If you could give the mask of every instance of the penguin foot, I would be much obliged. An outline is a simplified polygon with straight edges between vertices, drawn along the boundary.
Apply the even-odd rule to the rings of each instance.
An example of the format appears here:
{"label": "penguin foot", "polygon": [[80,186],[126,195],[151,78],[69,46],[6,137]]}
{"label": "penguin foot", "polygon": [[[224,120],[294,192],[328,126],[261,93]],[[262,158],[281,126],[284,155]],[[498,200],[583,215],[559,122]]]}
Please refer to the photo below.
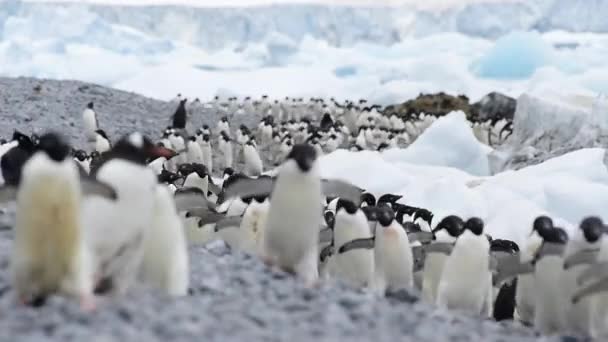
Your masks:
{"label": "penguin foot", "polygon": [[88,313],[93,312],[96,308],[96,303],[95,296],[93,295],[82,295],[80,298],[80,306],[81,310]]}

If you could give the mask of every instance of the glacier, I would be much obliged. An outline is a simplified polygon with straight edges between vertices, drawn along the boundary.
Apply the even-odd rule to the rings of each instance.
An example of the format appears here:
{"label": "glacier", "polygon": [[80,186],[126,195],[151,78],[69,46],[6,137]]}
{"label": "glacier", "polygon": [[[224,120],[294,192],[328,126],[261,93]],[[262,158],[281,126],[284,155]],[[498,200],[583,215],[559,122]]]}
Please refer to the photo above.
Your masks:
{"label": "glacier", "polygon": [[0,76],[25,76],[89,81],[161,99],[171,99],[179,92],[189,97],[209,98],[216,95],[258,96],[264,94],[277,98],[288,96],[333,96],[339,99],[362,98],[381,104],[401,102],[423,93],[445,92],[466,95],[474,101],[494,90],[516,97],[542,85],[564,81],[568,89],[596,94],[608,91],[607,75],[608,29],[602,20],[608,13],[608,0],[515,0],[507,2],[480,2],[434,10],[423,10],[405,6],[333,6],[314,4],[292,4],[246,7],[128,6],[71,2],[40,2],[8,0],[0,2]]}

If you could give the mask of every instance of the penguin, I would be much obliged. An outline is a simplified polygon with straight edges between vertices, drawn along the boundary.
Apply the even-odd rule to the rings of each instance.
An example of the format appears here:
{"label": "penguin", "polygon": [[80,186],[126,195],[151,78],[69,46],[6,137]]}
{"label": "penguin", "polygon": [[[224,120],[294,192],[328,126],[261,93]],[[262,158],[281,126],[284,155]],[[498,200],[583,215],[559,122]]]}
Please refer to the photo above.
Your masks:
{"label": "penguin", "polygon": [[96,113],[94,110],[94,102],[89,102],[84,110],[82,115],[86,139],[91,143],[95,143],[97,138],[96,132],[99,128],[99,124]]}
{"label": "penguin", "polygon": [[213,169],[213,151],[211,145],[210,139],[210,135],[205,134],[202,138],[201,144],[202,156],[202,163],[206,166],[210,173]]}
{"label": "penguin", "polygon": [[484,222],[480,219],[475,217],[465,221],[464,230],[458,237],[451,253],[445,262],[437,291],[437,304],[441,307],[466,311],[477,315],[481,314],[484,306],[484,301],[488,299],[487,294],[492,285],[491,281],[489,257],[490,253],[490,243],[484,234]]}
{"label": "penguin", "polygon": [[2,176],[6,185],[18,185],[20,181],[22,169],[27,160],[33,155],[36,150],[36,147],[30,137],[15,130],[12,140],[17,143],[5,153],[4,153],[0,159],[0,168],[2,172]]}
{"label": "penguin", "polygon": [[564,252],[569,239],[567,234],[562,228],[554,227],[552,229],[544,230],[540,232],[543,242],[534,260],[534,275],[536,287],[542,291],[536,291],[534,325],[535,329],[546,335],[556,334],[566,330],[567,326],[567,313],[571,304],[570,299],[563,296],[562,289],[559,285],[563,279],[564,273]]}
{"label": "penguin", "polygon": [[358,239],[368,239],[373,237],[369,229],[366,216],[353,202],[339,198],[336,205],[336,211],[333,232],[333,244],[339,252],[330,258],[328,269],[331,276],[341,280],[353,287],[367,287],[373,285],[374,269],[374,257],[373,250],[369,249],[364,249],[346,250],[341,248],[349,242]]}
{"label": "penguin", "polygon": [[268,211],[270,207],[270,203],[267,196],[257,196],[251,198],[247,207],[244,213],[239,227],[239,231],[241,236],[240,247],[243,251],[250,254],[259,256],[263,254],[264,228],[265,230]]}
{"label": "penguin", "polygon": [[[588,268],[589,264],[585,262],[579,264],[577,258],[586,255],[591,255],[589,262],[594,261],[599,253],[602,238],[604,234],[604,224],[600,218],[596,217],[587,217],[580,223],[578,231],[568,241],[564,255],[565,257],[563,278],[560,284],[563,292],[563,296],[569,298],[573,297],[578,287],[578,279],[584,270]],[[591,298],[583,298],[570,306],[567,311],[567,316],[566,321],[568,325],[567,332],[574,335],[587,336],[591,334],[593,319],[593,302]]]}
{"label": "penguin", "polygon": [[402,195],[388,194],[384,194],[378,198],[377,203],[378,206],[385,205],[393,209],[393,207],[397,201],[398,201],[404,197]]}
{"label": "penguin", "polygon": [[230,129],[228,121],[228,118],[225,116],[223,116],[220,120],[217,125],[217,130],[220,135],[222,132],[229,136],[230,134]]}
{"label": "penguin", "polygon": [[[516,307],[519,318],[524,324],[533,324],[535,313],[535,305],[538,287],[536,284],[534,274],[522,274],[518,276],[516,292]],[[540,234],[553,228],[553,222],[548,216],[539,216],[534,220],[531,234],[528,238],[520,255],[520,263],[523,264],[531,262],[537,253],[542,243],[542,239]]]}
{"label": "penguin", "polygon": [[204,163],[203,157],[204,157],[201,147],[197,141],[195,136],[191,136],[188,140],[186,148],[187,152],[187,162],[192,163]]}
{"label": "penguin", "polygon": [[157,185],[154,194],[154,207],[152,223],[145,235],[143,242],[143,258],[139,275],[142,282],[157,288],[171,296],[184,296],[188,294],[189,278],[189,262],[185,234],[176,207],[173,197],[168,188],[162,185]]}
{"label": "penguin", "polygon": [[[228,187],[224,187],[225,196],[229,198],[237,196],[254,196],[271,193],[270,203],[264,237],[264,248],[263,259],[268,263],[279,267],[296,275],[306,283],[311,285],[317,281],[319,275],[317,261],[318,253],[319,230],[322,208],[322,192],[326,196],[343,197],[359,204],[359,200],[362,190],[347,183],[335,180],[321,180],[315,152],[311,146],[305,144],[295,145],[285,161],[280,167],[276,178],[266,177],[260,177],[256,179],[244,178],[239,180]],[[284,217],[289,217],[292,223],[286,227]]]}
{"label": "penguin", "polygon": [[15,235],[10,264],[11,281],[20,301],[25,304],[42,304],[48,295],[60,294],[79,299],[82,309],[91,310],[95,307],[93,296],[93,268],[91,254],[86,241],[86,235],[81,220],[81,197],[88,193],[96,193],[111,201],[116,200],[116,194],[111,187],[95,187],[95,192],[86,189],[86,184],[100,184],[91,179],[81,179],[75,163],[69,157],[71,149],[63,137],[55,133],[50,132],[40,137],[39,150],[23,166],[22,178],[17,191],[17,211]]}
{"label": "penguin", "polygon": [[[425,300],[430,303],[436,303],[438,289],[445,264],[450,252],[438,251],[434,251],[442,248],[451,246],[462,232],[464,223],[458,216],[450,215],[443,219],[432,232],[435,236],[435,240],[431,244],[427,250],[427,255],[425,260],[423,272],[422,295]],[[429,248],[434,246],[434,249]]]}
{"label": "penguin", "polygon": [[187,99],[182,99],[184,100],[180,100],[177,108],[175,112],[172,117],[172,127],[178,129],[182,129],[182,130],[186,129],[187,120],[187,116],[186,105]]}
{"label": "penguin", "polygon": [[413,254],[409,239],[404,229],[395,219],[395,215],[393,210],[386,206],[376,207],[377,211],[378,226],[376,230],[374,251],[375,263],[375,279],[374,290],[382,294],[388,291],[408,290],[414,288],[413,265]]}
{"label": "penguin", "polygon": [[245,164],[244,171],[245,174],[250,177],[256,177],[262,174],[263,170],[263,163],[252,139],[244,145],[243,150]]}
{"label": "penguin", "polygon": [[113,187],[119,196],[115,203],[102,198],[87,198],[83,203],[82,216],[94,255],[97,280],[96,285],[96,293],[117,295],[124,294],[134,283],[143,258],[143,244],[146,231],[152,224],[157,178],[154,172],[145,164],[149,159],[161,157],[171,158],[175,152],[154,144],[146,137],[136,132],[123,137],[105,154],[100,164],[91,170],[92,175],[97,179]]}
{"label": "penguin", "polygon": [[74,152],[74,161],[84,170],[86,174],[89,174],[90,170],[90,164],[91,160],[90,158],[85,151],[81,150],[78,150]]}
{"label": "penguin", "polygon": [[231,139],[227,134],[223,133],[220,136],[218,146],[223,156],[223,163],[222,168],[232,168],[233,164],[233,149]]}
{"label": "penguin", "polygon": [[[495,290],[496,295],[492,299],[494,302],[492,316],[496,322],[515,319],[516,296],[517,282],[518,280],[516,276],[515,278],[501,285],[501,287]],[[518,255],[520,250],[518,245],[514,241],[499,239],[495,239],[490,242],[490,251],[492,256],[502,253],[502,255]]]}
{"label": "penguin", "polygon": [[111,144],[109,139],[104,130],[100,129],[99,128],[96,132],[95,150],[99,153],[104,153],[110,150],[111,148]]}

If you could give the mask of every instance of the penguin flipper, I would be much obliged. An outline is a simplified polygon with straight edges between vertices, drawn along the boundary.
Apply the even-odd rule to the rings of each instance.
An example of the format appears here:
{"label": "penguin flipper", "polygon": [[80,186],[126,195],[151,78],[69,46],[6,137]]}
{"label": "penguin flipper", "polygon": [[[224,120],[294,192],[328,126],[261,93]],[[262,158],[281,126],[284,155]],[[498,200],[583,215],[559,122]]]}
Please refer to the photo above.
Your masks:
{"label": "penguin flipper", "polygon": [[437,242],[431,244],[427,246],[425,246],[425,251],[427,254],[430,253],[440,253],[448,255],[450,255],[453,248],[454,248],[454,243],[449,243]]}
{"label": "penguin flipper", "polygon": [[569,256],[564,262],[564,269],[567,270],[577,265],[590,264],[594,263],[597,259],[600,249],[586,249],[578,252]]}
{"label": "penguin flipper", "polygon": [[328,227],[322,228],[319,233],[319,243],[331,243],[331,242],[333,239],[333,231],[331,228]]}
{"label": "penguin flipper", "polygon": [[215,205],[207,199],[206,195],[201,189],[194,187],[188,187],[184,188],[180,188],[175,191],[174,198],[175,204],[178,211],[186,211],[192,209],[205,207],[210,209],[214,209]]}
{"label": "penguin flipper", "polygon": [[338,250],[338,254],[340,254],[356,249],[373,249],[375,245],[375,237],[369,237],[371,238],[366,238],[356,239],[348,242],[341,246]]}
{"label": "penguin flipper", "polygon": [[243,178],[239,179],[224,189],[224,199],[236,197],[246,197],[265,196],[269,195],[273,191],[275,179],[270,177],[261,177],[259,178]]}
{"label": "penguin flipper", "polygon": [[18,188],[16,186],[8,185],[4,185],[0,187],[0,203],[4,203],[5,204],[7,203],[16,201],[17,197]]}
{"label": "penguin flipper", "polygon": [[112,200],[118,200],[118,195],[113,187],[94,178],[90,177],[81,177],[80,182],[83,195],[88,196],[100,196]]}
{"label": "penguin flipper", "polygon": [[186,212],[186,217],[196,217],[200,218],[204,225],[205,224],[216,223],[225,217],[225,214],[218,213],[212,210],[207,207],[201,207],[197,208],[192,208]]}
{"label": "penguin flipper", "polygon": [[217,222],[214,229],[215,232],[218,232],[223,229],[233,227],[240,227],[241,222],[242,220],[242,216],[231,216],[229,217],[225,217]]}
{"label": "penguin flipper", "polygon": [[423,231],[418,231],[414,232],[407,233],[410,243],[417,241],[418,241],[423,244],[427,244],[431,242],[433,240],[434,236],[435,235],[431,232]]}
{"label": "penguin flipper", "polygon": [[352,202],[357,206],[359,206],[361,200],[360,198],[364,190],[350,183],[344,181],[332,179],[323,179],[321,185],[322,183],[322,190],[323,194],[327,197],[339,197],[348,200]]}
{"label": "penguin flipper", "polygon": [[599,278],[604,275],[608,274],[608,262],[601,262],[592,265],[584,270],[580,275],[577,280],[578,284],[583,284],[588,282],[591,280]]}
{"label": "penguin flipper", "polygon": [[578,289],[575,293],[572,298],[572,303],[576,304],[581,300],[589,296],[602,292],[608,291],[608,278],[604,278],[594,283],[588,284],[588,285]]}

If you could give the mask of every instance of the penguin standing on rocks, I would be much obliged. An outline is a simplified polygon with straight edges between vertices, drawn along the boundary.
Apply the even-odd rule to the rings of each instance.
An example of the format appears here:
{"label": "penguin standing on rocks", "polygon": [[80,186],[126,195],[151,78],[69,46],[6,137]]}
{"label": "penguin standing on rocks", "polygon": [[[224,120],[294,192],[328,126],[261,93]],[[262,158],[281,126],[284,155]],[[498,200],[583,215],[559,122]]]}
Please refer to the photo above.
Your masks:
{"label": "penguin standing on rocks", "polygon": [[408,236],[403,228],[395,219],[394,211],[390,208],[386,206],[377,207],[378,214],[377,215],[378,225],[376,229],[374,254],[375,256],[375,290],[381,293],[387,291],[396,291],[406,289],[411,289],[414,287],[413,268],[413,255]]}
{"label": "penguin standing on rocks", "polygon": [[341,280],[354,287],[365,287],[373,285],[374,267],[374,260],[373,249],[358,249],[348,250],[348,243],[354,240],[372,238],[365,214],[353,203],[347,200],[341,199],[337,199],[335,219],[333,233],[333,243],[338,252],[330,258],[328,268],[331,276]]}
{"label": "penguin standing on rocks", "polygon": [[143,258],[143,244],[146,231],[152,224],[152,213],[154,213],[155,195],[157,184],[157,177],[146,164],[148,160],[160,157],[171,158],[175,153],[163,147],[155,145],[146,137],[139,133],[132,133],[120,139],[109,152],[104,154],[100,163],[90,173],[99,180],[113,187],[118,195],[118,201],[113,202],[103,198],[89,198],[83,202],[83,223],[86,227],[95,256],[97,278],[96,293],[124,294],[134,282]]}
{"label": "penguin standing on rocks", "polygon": [[[597,258],[604,233],[604,225],[601,219],[597,217],[587,217],[579,224],[579,229],[568,242],[565,253],[564,272],[563,280],[561,283],[564,295],[568,298],[572,298],[578,287],[578,279],[584,270],[589,267],[589,263],[593,262]],[[577,335],[589,335],[591,331],[593,319],[593,302],[591,298],[585,298],[572,304],[567,313],[567,320],[569,327],[568,332]]]}
{"label": "penguin standing on rocks", "polygon": [[256,147],[253,140],[249,140],[243,147],[243,152],[245,165],[244,170],[245,175],[252,177],[256,177],[262,174],[263,170],[263,163]]}
{"label": "penguin standing on rocks", "polygon": [[438,289],[445,265],[453,246],[457,239],[463,231],[464,222],[458,216],[452,215],[444,218],[432,232],[435,236],[435,240],[428,247],[426,252],[427,254],[425,261],[423,273],[423,283],[422,294],[424,299],[430,303],[436,303]]}
{"label": "penguin standing on rocks", "polygon": [[84,125],[85,135],[89,143],[94,144],[96,141],[96,132],[99,128],[99,124],[98,120],[97,115],[94,109],[94,102],[89,102],[83,112],[82,116]]}
{"label": "penguin standing on rocks", "polygon": [[213,169],[213,151],[211,146],[210,135],[205,134],[202,138],[201,144],[202,156],[202,163],[206,166],[210,173]]}
{"label": "penguin standing on rocks", "polygon": [[464,231],[459,236],[450,255],[446,260],[437,292],[437,304],[441,307],[464,310],[474,314],[481,314],[488,289],[492,286],[491,282],[489,257],[490,251],[490,243],[483,233],[484,227],[483,221],[478,218],[470,218],[464,225]]}
{"label": "penguin standing on rocks", "polygon": [[204,155],[202,151],[201,146],[196,140],[196,136],[191,136],[188,140],[186,147],[187,153],[187,162],[192,163],[204,163]]}
{"label": "penguin standing on rocks", "polygon": [[[522,274],[518,276],[516,294],[516,306],[519,320],[527,324],[533,324],[535,313],[535,305],[537,294],[536,294],[538,287],[535,279],[534,274]],[[532,232],[528,238],[520,255],[520,263],[523,264],[533,261],[542,243],[542,234],[553,228],[553,222],[548,216],[539,216],[534,220]]]}
{"label": "penguin standing on rocks", "polygon": [[[264,231],[264,251],[263,258],[269,263],[277,266],[296,275],[310,285],[316,282],[318,278],[318,260],[319,229],[321,221],[323,195],[333,197],[342,197],[358,203],[362,190],[341,181],[320,179],[315,150],[310,145],[295,145],[285,161],[280,167],[276,179],[268,177],[261,177],[257,179],[243,178],[224,188],[225,196],[229,198],[237,196],[253,196],[271,194],[266,227]],[[284,224],[289,217],[290,224]]]}
{"label": "penguin standing on rocks", "polygon": [[99,128],[96,132],[95,151],[99,153],[104,153],[110,150],[111,148],[111,144],[109,139],[105,131]]}
{"label": "penguin standing on rocks", "polygon": [[548,335],[567,331],[567,315],[570,305],[570,299],[563,295],[561,284],[564,274],[564,254],[566,246],[568,242],[568,235],[562,228],[554,227],[554,228],[540,232],[543,242],[534,261],[534,273],[536,288],[541,290],[536,292],[534,327],[542,333]]}
{"label": "penguin standing on rocks", "polygon": [[184,99],[179,101],[179,103],[178,107],[173,115],[172,120],[172,127],[176,129],[186,130],[187,119],[187,115],[186,106],[187,99]]}
{"label": "penguin standing on rocks", "polygon": [[218,146],[221,153],[222,153],[223,159],[222,168],[233,168],[233,151],[232,140],[227,134],[223,133],[220,136]]}
{"label": "penguin standing on rocks", "polygon": [[172,195],[164,185],[158,185],[155,189],[153,218],[152,223],[145,235],[143,243],[143,258],[141,266],[140,277],[144,283],[157,287],[172,296],[183,296],[187,294],[189,283],[189,264],[186,239],[182,223],[177,213],[176,206]]}
{"label": "penguin standing on rocks", "polygon": [[20,180],[23,166],[34,153],[36,148],[30,137],[15,130],[12,140],[17,143],[5,153],[4,153],[0,159],[0,168],[2,172],[2,176],[6,185],[16,185],[20,183]]}
{"label": "penguin standing on rocks", "polygon": [[[12,283],[21,302],[29,304],[41,304],[47,296],[56,293],[78,298],[83,308],[87,310],[93,309],[93,276],[94,270],[81,219],[81,196],[89,193],[103,195],[105,200],[116,201],[116,194],[113,189],[88,178],[80,179],[76,164],[70,159],[70,147],[61,136],[54,133],[47,133],[40,138],[39,151],[23,166],[23,172],[17,195],[17,220],[15,230],[15,240],[11,260]],[[11,189],[4,187],[3,192]]]}

